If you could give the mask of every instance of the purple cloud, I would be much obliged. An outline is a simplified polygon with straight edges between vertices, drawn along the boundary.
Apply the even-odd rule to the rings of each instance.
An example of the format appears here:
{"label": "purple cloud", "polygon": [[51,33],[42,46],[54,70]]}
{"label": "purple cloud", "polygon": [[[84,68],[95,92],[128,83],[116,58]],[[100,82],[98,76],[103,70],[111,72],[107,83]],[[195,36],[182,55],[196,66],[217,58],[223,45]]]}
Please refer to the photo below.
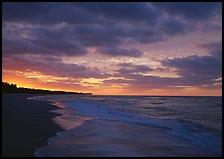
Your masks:
{"label": "purple cloud", "polygon": [[192,85],[196,84],[201,85],[211,84],[214,83],[214,80],[219,78],[222,77],[222,57],[221,59],[222,53],[222,48],[220,44],[222,44],[220,42],[216,43],[213,43],[201,45],[201,46],[210,51],[210,54],[206,56],[197,56],[197,55],[180,58],[176,58],[164,61],[162,61],[163,66],[173,67],[177,69],[177,71],[178,75],[182,76],[182,77],[186,83],[188,83]]}
{"label": "purple cloud", "polygon": [[222,3],[220,2],[179,2],[171,2],[169,3],[157,2],[150,3],[159,9],[159,10],[164,11],[169,14],[173,16],[180,16],[184,18],[184,19],[193,20],[204,20],[212,17],[216,15],[221,13],[221,9]]}
{"label": "purple cloud", "polygon": [[117,70],[114,70],[114,71],[123,76],[124,75],[128,75],[134,73],[143,73],[151,71],[153,71],[153,69],[147,66],[143,65],[137,65],[130,63],[122,63],[118,64],[118,66],[122,67]]}
{"label": "purple cloud", "polygon": [[[85,56],[89,47],[99,48],[100,52],[112,56],[140,57],[142,53],[135,48],[129,49],[124,47],[126,44],[135,43],[149,44],[155,42],[163,41],[170,37],[185,33],[192,30],[192,25],[198,25],[195,21],[189,25],[184,18],[188,18],[188,23],[191,17],[197,19],[201,18],[205,20],[211,18],[216,15],[216,8],[220,6],[220,3],[186,3],[191,7],[185,7],[185,3],[172,3],[173,5],[166,3],[127,2],[105,2],[107,3],[97,2],[86,3],[78,2],[69,3],[63,2],[56,3],[38,2],[34,3],[24,2],[20,3],[12,2],[3,2],[3,53],[18,54],[49,54],[61,56],[63,55],[72,56]],[[164,16],[164,12],[169,13]],[[181,15],[182,18],[176,18]]]}
{"label": "purple cloud", "polygon": [[105,48],[99,48],[97,49],[99,53],[106,54],[112,56],[127,56],[134,57],[138,57],[142,56],[142,52],[134,48],[129,49],[121,48],[122,47],[116,48],[107,48],[103,47]]}
{"label": "purple cloud", "polygon": [[122,77],[125,79],[112,79],[103,81],[106,84],[111,84],[115,83],[120,84],[126,84],[130,87],[135,88],[167,88],[165,89],[174,88],[180,88],[178,89],[185,88],[181,86],[205,87],[214,88],[221,87],[214,85],[222,76],[222,51],[221,42],[216,42],[218,43],[214,43],[199,45],[202,47],[209,50],[209,55],[205,56],[197,56],[197,55],[179,58],[175,58],[161,61],[162,65],[166,67],[165,71],[170,68],[175,68],[177,74],[181,77],[162,77],[150,75],[136,74],[134,73],[141,73],[153,71],[154,70],[149,67],[141,65],[134,65],[130,63],[123,63],[119,64],[120,68],[118,70],[114,70],[115,72],[114,77]]}
{"label": "purple cloud", "polygon": [[[29,71],[34,71],[39,72],[43,74],[48,75],[63,77],[80,78],[103,78],[108,77],[108,75],[105,71],[104,73],[99,70],[100,69],[94,68],[87,68],[87,67],[83,65],[71,64],[67,64],[62,62],[62,59],[56,56],[51,57],[47,56],[20,56],[14,55],[16,56],[8,56],[4,58],[3,59],[3,69],[6,68],[9,70],[20,71],[24,72]],[[36,59],[34,60],[30,60],[34,58]]]}
{"label": "purple cloud", "polygon": [[172,37],[185,34],[198,28],[194,26],[215,27],[212,23],[216,16],[221,16],[221,3],[214,2],[180,3],[175,2],[171,3],[121,2],[117,3],[111,2],[103,2],[84,3],[80,2],[66,3],[62,2],[58,3],[45,2],[29,3],[3,2],[3,23],[2,34],[3,46],[2,50],[3,54],[3,68],[10,70],[26,71],[28,70],[40,72],[44,74],[63,77],[82,78],[90,78],[123,77],[123,79],[117,79],[105,80],[104,84],[118,83],[127,84],[131,87],[154,88],[169,88],[177,86],[192,86],[213,85],[216,79],[222,77],[222,63],[221,59],[222,55],[221,43],[200,44],[199,47],[209,50],[209,56],[197,56],[197,55],[180,58],[175,58],[160,62],[166,67],[159,70],[165,72],[173,67],[177,70],[178,78],[162,77],[142,74],[154,71],[151,67],[143,65],[137,65],[130,63],[121,63],[113,75],[110,75],[95,68],[88,68],[82,65],[70,64],[62,63],[61,56],[84,56],[88,53],[88,49],[94,47],[98,53],[112,57],[121,57],[119,56],[138,58],[144,55],[138,48],[129,48],[132,44],[136,45],[141,44],[148,45],[155,42],[160,42]]}
{"label": "purple cloud", "polygon": [[[133,22],[142,23],[140,22],[146,23],[150,23],[155,25],[160,15],[160,12],[149,7],[150,6],[146,3],[138,2],[133,2],[129,3],[125,2],[91,2],[87,3],[78,3],[78,6],[87,11],[91,13],[95,13],[96,15],[106,17],[104,18],[117,21],[129,22]],[[73,5],[76,6],[76,4]]]}
{"label": "purple cloud", "polygon": [[166,34],[168,36],[172,36],[180,34],[183,34],[187,32],[188,30],[189,32],[189,26],[183,21],[179,19],[169,18],[170,19],[166,19],[161,22],[159,26],[159,28],[163,34]]}

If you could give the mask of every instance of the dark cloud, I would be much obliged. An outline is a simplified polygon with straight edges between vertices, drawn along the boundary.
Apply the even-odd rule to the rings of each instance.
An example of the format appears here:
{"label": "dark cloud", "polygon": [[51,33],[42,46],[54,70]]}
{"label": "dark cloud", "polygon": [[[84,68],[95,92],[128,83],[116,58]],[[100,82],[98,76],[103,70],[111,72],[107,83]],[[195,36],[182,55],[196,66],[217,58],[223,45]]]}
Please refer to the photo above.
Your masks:
{"label": "dark cloud", "polygon": [[163,40],[163,37],[160,32],[158,32],[154,29],[149,26],[141,25],[142,26],[137,26],[134,24],[128,25],[120,23],[115,23],[117,24],[100,24],[80,26],[74,27],[74,34],[81,43],[86,46],[113,46],[130,43],[130,42],[135,43],[150,43]]}
{"label": "dark cloud", "polygon": [[9,38],[11,39],[5,38],[3,37],[2,43],[3,45],[3,50],[2,48],[3,54],[18,54],[35,53],[48,53],[48,51],[43,48],[37,46],[28,41],[20,39],[13,39]]}
{"label": "dark cloud", "polygon": [[72,34],[76,37],[77,40],[81,42],[84,46],[89,47],[109,46],[115,46],[121,44],[122,42],[120,38],[122,31],[122,27],[110,26],[106,24],[98,24],[94,25],[89,25],[79,26],[72,28],[73,30]]}
{"label": "dark cloud", "polygon": [[3,29],[3,52],[10,53],[20,54],[27,53],[49,54],[66,55],[70,56],[85,55],[87,52],[87,47],[102,47],[100,53],[103,53],[116,56],[126,56],[139,57],[142,53],[136,49],[131,49],[121,48],[120,45],[125,43],[132,42],[136,42],[140,41],[149,42],[158,41],[162,38],[160,35],[150,29],[144,28],[126,27],[122,25],[118,25],[111,27],[107,25],[81,26],[73,26],[65,24],[60,24],[53,26],[31,25],[20,24],[14,23],[6,23]]}
{"label": "dark cloud", "polygon": [[153,25],[155,25],[160,15],[160,12],[148,7],[147,3],[137,2],[128,3],[126,2],[88,2],[90,3],[84,2],[75,2],[65,3],[61,2],[53,3],[39,2],[33,3],[27,2],[13,3],[9,3],[5,2],[7,3],[3,3],[3,19],[7,21],[20,21],[28,23],[51,24],[66,22],[66,23],[73,24],[97,23],[102,22],[106,19],[110,21],[120,21],[129,23],[136,22],[150,23]]}
{"label": "dark cloud", "polygon": [[[103,81],[106,84],[111,84],[115,83],[120,84],[125,84],[132,88],[167,88],[165,89],[174,88],[178,88],[182,89],[186,86],[190,87],[219,88],[221,85],[215,85],[222,76],[222,48],[220,42],[204,44],[199,45],[209,51],[209,55],[205,56],[196,56],[198,55],[184,57],[180,58],[175,58],[161,61],[162,65],[165,66],[165,70],[175,68],[176,72],[179,77],[162,77],[150,75],[138,74],[140,73],[149,72],[155,70],[159,70],[157,69],[153,69],[149,67],[142,65],[134,65],[131,63],[123,63],[119,64],[120,68],[116,70],[113,76],[123,78],[121,79],[112,79]],[[161,70],[164,71],[164,68]]]}
{"label": "dark cloud", "polygon": [[[77,2],[59,2],[55,3],[49,2],[3,2],[3,27],[2,31],[3,35],[3,53],[18,54],[45,54],[63,56],[63,55],[72,56],[79,56],[86,55],[89,47],[97,48],[99,53],[114,56],[140,57],[143,54],[135,48],[131,49],[125,48],[125,44],[149,44],[155,42],[164,41],[170,37],[189,32],[195,21],[190,25],[184,20],[178,16],[196,19],[200,17],[205,20],[215,15],[216,9],[221,3],[158,3],[136,2],[91,2],[87,3]],[[165,12],[169,13],[164,15]]]}
{"label": "dark cloud", "polygon": [[196,83],[195,84],[203,85],[201,84],[210,84],[214,82],[214,79],[220,78],[222,76],[221,73],[222,68],[221,66],[222,64],[221,59],[217,59],[216,57],[210,56],[201,56],[203,57],[195,56],[188,56],[190,57],[179,58],[175,58],[170,60],[164,61],[163,60],[163,65],[171,67],[175,67],[177,70],[178,75],[182,76],[182,78],[186,79],[186,83],[192,84]]}
{"label": "dark cloud", "polygon": [[3,54],[41,54],[46,55],[44,54],[53,55],[63,55],[74,56],[85,55],[87,52],[87,50],[79,44],[74,42],[74,43],[71,42],[59,41],[51,39],[50,39],[47,41],[43,41],[40,39],[32,40],[13,39],[9,39],[3,38],[3,42],[2,42],[4,46],[3,49]]}
{"label": "dark cloud", "polygon": [[151,4],[159,9],[159,10],[164,11],[172,15],[173,16],[180,16],[187,19],[192,20],[204,20],[212,17],[216,15],[216,14],[220,14],[221,12],[222,3],[220,2],[171,2],[167,3],[159,2],[153,2]]}
{"label": "dark cloud", "polygon": [[220,42],[216,43],[213,43],[201,45],[201,46],[210,51],[210,54],[206,56],[197,56],[197,55],[180,58],[176,58],[167,60],[166,61],[162,61],[163,66],[173,67],[177,69],[177,73],[183,78],[186,83],[193,84],[203,85],[204,84],[209,84],[214,83],[214,80],[219,78],[222,77],[222,57],[221,59],[222,50],[221,43]]}
{"label": "dark cloud", "polygon": [[[95,13],[100,16],[102,16],[108,19],[117,20],[125,22],[139,22],[150,23],[153,25],[155,25],[160,15],[160,12],[149,7],[150,6],[146,4],[148,3],[136,2],[128,2],[130,3],[124,2],[90,2],[88,3],[78,3],[78,6],[86,10],[86,11]],[[74,6],[76,5],[74,2]]]}
{"label": "dark cloud", "polygon": [[52,25],[60,23],[79,24],[86,24],[96,22],[100,22],[98,18],[95,18],[90,14],[84,11],[79,9],[77,5],[75,8],[70,5],[66,3],[60,2],[55,3],[49,2],[4,2],[3,5],[3,21],[10,22],[22,22],[26,24],[37,24]]}
{"label": "dark cloud", "polygon": [[2,31],[3,35],[3,53],[18,54],[36,54],[63,55],[67,55],[71,56],[84,55],[88,52],[87,51],[85,47],[83,47],[81,43],[73,39],[71,35],[70,36],[70,31],[66,31],[63,29],[69,29],[68,27],[62,26],[49,27],[28,25],[29,26],[27,26],[23,24],[6,24]]}
{"label": "dark cloud", "polygon": [[3,21],[8,21],[19,22],[23,21],[27,22],[32,21],[38,21],[39,23],[40,18],[42,18],[48,11],[48,9],[46,8],[44,3],[34,2],[21,2],[3,2],[2,5],[3,12],[2,13]]}
{"label": "dark cloud", "polygon": [[86,66],[74,64],[69,64],[63,63],[61,58],[59,58],[56,56],[42,56],[36,55],[38,56],[28,55],[22,55],[22,56],[15,55],[13,56],[8,56],[4,58],[3,59],[3,69],[5,68],[9,70],[26,72],[27,71],[32,71],[39,72],[43,74],[48,75],[63,77],[80,78],[91,78],[89,77],[96,78],[103,78],[109,76],[107,75],[109,74],[100,72],[100,70],[96,68],[87,68]]}
{"label": "dark cloud", "polygon": [[[174,87],[178,85],[182,85],[184,84],[180,82],[181,78],[162,77],[156,76],[149,76],[151,75],[146,76],[133,74],[129,74],[128,77],[128,79],[116,79],[106,80],[103,82],[107,85],[112,84],[123,84],[128,85],[129,88],[144,89],[151,89],[155,88],[156,89],[160,88],[164,88],[168,89]],[[125,74],[124,76],[126,76]],[[184,85],[186,85],[185,83]]]}
{"label": "dark cloud", "polygon": [[121,67],[121,68],[117,70],[114,70],[120,74],[125,75],[123,74],[138,73],[143,73],[151,71],[153,71],[153,69],[147,66],[143,65],[137,65],[130,63],[121,63],[117,65]]}
{"label": "dark cloud", "polygon": [[189,30],[188,26],[184,21],[172,18],[168,18],[170,19],[166,19],[161,22],[159,26],[159,28],[163,34],[165,34],[169,36],[173,36],[175,35],[187,33],[185,32]]}
{"label": "dark cloud", "polygon": [[151,88],[149,89],[158,88],[167,88],[165,89],[171,88],[178,85],[183,85],[183,79],[179,77],[178,78],[166,77],[162,77],[150,75],[145,75],[140,73],[149,73],[152,71],[154,71],[154,69],[144,65],[135,65],[131,63],[121,63],[117,65],[121,67],[120,68],[116,70],[114,70],[115,72],[112,77],[116,77],[116,79],[112,79],[104,80],[104,84],[106,85],[117,84],[124,84],[128,86],[130,88],[142,89],[142,88],[146,89]]}

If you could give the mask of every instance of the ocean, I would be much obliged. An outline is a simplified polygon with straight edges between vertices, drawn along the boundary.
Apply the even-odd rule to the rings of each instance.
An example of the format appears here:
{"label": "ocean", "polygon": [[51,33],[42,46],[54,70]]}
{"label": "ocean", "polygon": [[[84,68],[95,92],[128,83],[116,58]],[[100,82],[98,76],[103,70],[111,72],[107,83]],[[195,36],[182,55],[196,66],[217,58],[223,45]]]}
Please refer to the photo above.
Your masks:
{"label": "ocean", "polygon": [[49,95],[45,96],[37,96],[28,99],[48,101],[60,108],[52,112],[59,114],[53,121],[65,130],[57,133],[48,140],[48,144],[42,147],[36,149],[35,156],[84,156],[88,157],[95,156],[172,156],[188,156],[192,157],[197,156],[222,156],[222,97],[184,97],[154,96],[85,96],[63,95]]}

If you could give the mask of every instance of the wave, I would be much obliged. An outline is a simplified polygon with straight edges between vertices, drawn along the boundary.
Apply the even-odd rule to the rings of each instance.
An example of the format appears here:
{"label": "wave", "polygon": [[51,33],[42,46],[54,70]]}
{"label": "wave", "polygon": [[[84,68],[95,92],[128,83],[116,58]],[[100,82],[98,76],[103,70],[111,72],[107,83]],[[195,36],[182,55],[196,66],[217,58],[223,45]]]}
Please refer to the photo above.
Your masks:
{"label": "wave", "polygon": [[[130,109],[122,109],[119,107],[111,107],[105,104],[108,102],[102,103],[97,100],[93,101],[91,100],[85,100],[73,101],[68,103],[68,107],[76,109],[78,114],[99,119],[104,120],[109,120],[120,121],[130,123],[137,124],[154,127],[158,127],[170,130],[170,134],[171,134],[189,141],[191,143],[196,146],[216,153],[220,153],[222,146],[220,136],[207,128],[200,125],[192,121],[180,120],[178,117],[173,115],[178,112],[177,110],[169,112],[166,107],[156,107],[160,112],[164,112],[167,114],[172,114],[172,117],[168,116],[169,117],[162,117],[154,115],[155,116],[149,116],[146,114],[138,114]],[[123,105],[121,106],[125,108],[124,103],[129,105],[128,101],[122,101],[121,99],[117,99],[116,102],[120,100],[119,105]],[[163,103],[156,102],[152,102],[148,104],[162,105]],[[159,98],[161,100],[166,100],[163,98]],[[153,98],[157,100],[158,98]],[[149,98],[146,99],[149,100]],[[128,105],[125,106],[128,107]]]}
{"label": "wave", "polygon": [[[62,102],[65,107],[64,109],[71,109],[73,110],[70,114],[69,118],[65,118],[62,120],[69,120],[73,117],[79,116],[86,117],[93,119],[108,121],[114,121],[123,122],[140,125],[159,128],[167,130],[171,136],[175,136],[179,138],[187,141],[193,145],[200,148],[219,154],[221,154],[222,144],[222,137],[220,131],[214,130],[204,125],[202,125],[208,121],[199,121],[202,119],[197,116],[202,116],[201,111],[206,111],[208,110],[214,114],[217,110],[212,109],[219,108],[218,106],[210,107],[215,104],[211,102],[211,98],[209,99],[210,103],[208,104],[207,98],[195,98],[161,97],[136,97],[104,96],[82,97],[77,98],[73,96],[52,96],[48,97],[36,97],[36,99],[41,100],[46,100],[52,102]],[[199,104],[196,108],[195,103]],[[200,104],[204,104],[202,108]],[[212,98],[214,101],[216,99]],[[59,135],[60,133],[56,133]],[[52,139],[48,140],[51,141]]]}

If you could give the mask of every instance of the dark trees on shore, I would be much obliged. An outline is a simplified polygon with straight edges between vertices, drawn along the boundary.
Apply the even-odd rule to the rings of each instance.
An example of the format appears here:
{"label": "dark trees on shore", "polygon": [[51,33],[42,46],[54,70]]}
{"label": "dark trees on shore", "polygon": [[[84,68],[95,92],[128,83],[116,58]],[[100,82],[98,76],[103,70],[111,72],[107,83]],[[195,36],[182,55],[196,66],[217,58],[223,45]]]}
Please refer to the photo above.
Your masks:
{"label": "dark trees on shore", "polygon": [[10,84],[6,82],[2,82],[2,93],[16,93],[21,94],[19,93],[34,94],[74,94],[87,95],[91,95],[91,93],[74,92],[58,91],[45,90],[39,89],[23,88],[17,88],[16,84]]}

